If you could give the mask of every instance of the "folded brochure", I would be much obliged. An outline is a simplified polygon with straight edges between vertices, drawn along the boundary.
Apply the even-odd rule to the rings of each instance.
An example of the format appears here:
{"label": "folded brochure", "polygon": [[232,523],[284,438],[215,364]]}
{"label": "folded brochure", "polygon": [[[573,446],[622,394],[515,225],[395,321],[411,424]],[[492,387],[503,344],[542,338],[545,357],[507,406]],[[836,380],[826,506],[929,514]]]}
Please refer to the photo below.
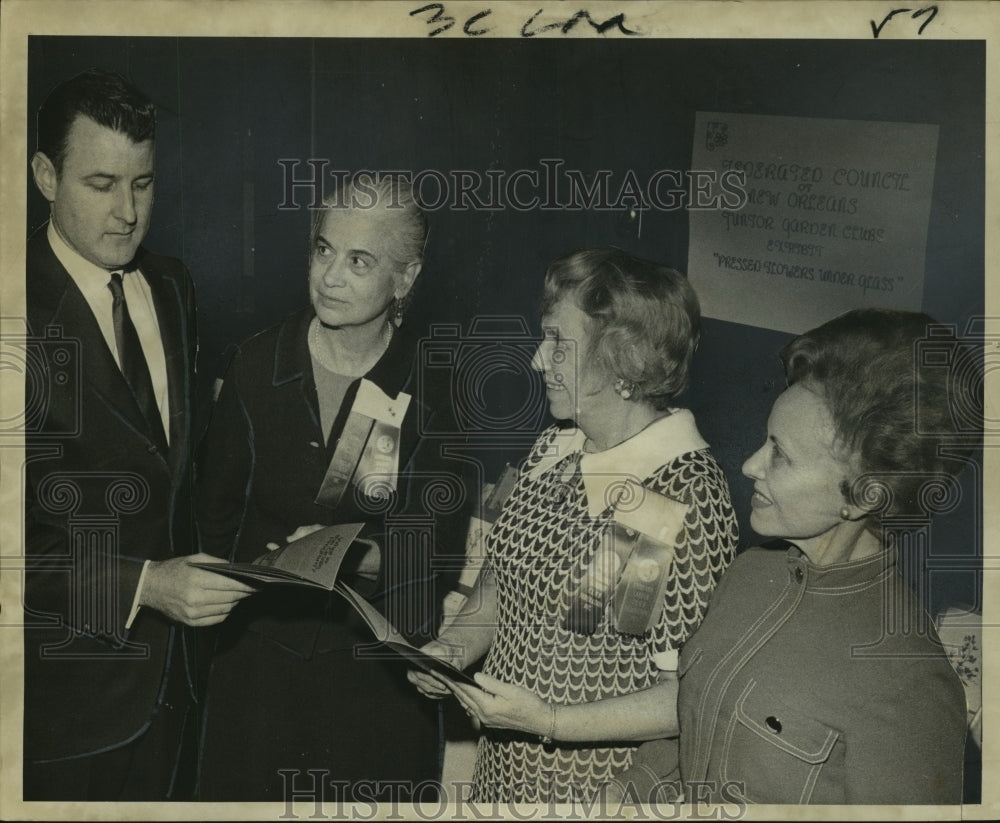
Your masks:
{"label": "folded brochure", "polygon": [[410,644],[386,618],[357,592],[337,578],[343,559],[363,527],[362,523],[347,523],[325,527],[259,557],[251,563],[213,563],[193,562],[189,564],[253,584],[283,583],[335,591],[346,599],[364,620],[379,641],[413,664],[426,671],[440,675],[450,680],[480,688],[472,677],[445,661],[424,652]]}
{"label": "folded brochure", "polygon": [[347,523],[325,527],[272,551],[268,551],[250,563],[219,564],[215,563],[190,563],[190,565],[206,569],[252,583],[287,583],[325,589],[332,592],[344,557],[364,525],[360,523]]}
{"label": "folded brochure", "polygon": [[470,675],[455,667],[446,661],[426,653],[410,644],[387,619],[358,593],[342,581],[337,581],[334,590],[343,596],[366,622],[377,640],[385,645],[410,662],[427,672],[439,675],[456,682],[481,688]]}

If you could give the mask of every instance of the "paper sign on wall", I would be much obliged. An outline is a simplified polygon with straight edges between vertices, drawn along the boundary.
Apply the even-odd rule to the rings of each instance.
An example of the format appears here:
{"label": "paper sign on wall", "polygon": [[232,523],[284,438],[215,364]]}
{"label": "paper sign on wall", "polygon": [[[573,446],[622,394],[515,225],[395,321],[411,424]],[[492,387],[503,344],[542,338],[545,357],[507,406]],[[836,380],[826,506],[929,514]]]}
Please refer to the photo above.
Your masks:
{"label": "paper sign on wall", "polygon": [[799,334],[853,307],[872,306],[920,311],[922,299],[926,240],[935,166],[938,130],[937,125],[697,112],[691,169],[722,172],[744,171],[746,202],[740,210],[691,210],[688,273],[706,316]]}

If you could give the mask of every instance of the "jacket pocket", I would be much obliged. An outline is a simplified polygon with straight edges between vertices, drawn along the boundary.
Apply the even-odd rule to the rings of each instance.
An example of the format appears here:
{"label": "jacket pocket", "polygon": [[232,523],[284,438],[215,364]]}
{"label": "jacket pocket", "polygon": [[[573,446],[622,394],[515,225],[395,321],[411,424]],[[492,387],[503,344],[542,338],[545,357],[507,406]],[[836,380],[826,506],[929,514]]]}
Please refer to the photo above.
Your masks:
{"label": "jacket pocket", "polygon": [[724,781],[747,802],[785,804],[809,803],[823,769],[836,770],[832,757],[840,732],[793,708],[751,680],[738,700],[727,730],[721,771]]}

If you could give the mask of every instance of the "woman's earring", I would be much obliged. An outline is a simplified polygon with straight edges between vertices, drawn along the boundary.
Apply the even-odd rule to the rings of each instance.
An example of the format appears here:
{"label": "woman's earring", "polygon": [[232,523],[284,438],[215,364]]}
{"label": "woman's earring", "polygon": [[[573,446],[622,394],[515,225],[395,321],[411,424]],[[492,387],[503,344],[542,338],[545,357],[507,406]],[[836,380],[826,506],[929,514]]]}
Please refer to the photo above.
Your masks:
{"label": "woman's earring", "polygon": [[406,297],[405,295],[401,297],[397,296],[395,299],[393,315],[392,319],[393,325],[397,328],[401,326],[406,305]]}
{"label": "woman's earring", "polygon": [[850,511],[846,505],[840,511],[840,515],[843,520],[850,520]]}
{"label": "woman's earring", "polygon": [[618,378],[614,385],[614,391],[624,400],[630,399],[635,388],[635,384],[631,381],[627,381],[622,378]]}

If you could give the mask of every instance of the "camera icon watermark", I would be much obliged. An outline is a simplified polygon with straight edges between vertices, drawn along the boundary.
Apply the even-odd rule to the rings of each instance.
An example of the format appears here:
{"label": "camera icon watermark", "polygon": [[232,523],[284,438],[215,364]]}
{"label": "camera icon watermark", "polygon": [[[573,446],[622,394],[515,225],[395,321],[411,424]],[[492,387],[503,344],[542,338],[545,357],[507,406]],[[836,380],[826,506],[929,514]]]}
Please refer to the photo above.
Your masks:
{"label": "camera icon watermark", "polygon": [[[956,326],[945,324],[930,326],[925,338],[917,342],[915,353],[917,377],[914,383],[917,433],[963,442],[1000,436],[1000,391],[997,382],[1000,377],[1000,318],[977,317],[970,320],[961,335]],[[949,420],[930,413],[927,404],[923,402],[924,387],[931,377],[940,379],[937,370],[947,379]]]}
{"label": "camera icon watermark", "polygon": [[43,336],[0,335],[0,368],[22,374],[24,379],[24,405],[14,413],[0,418],[0,435],[28,435],[32,437],[71,437],[80,433],[81,378],[81,358],[80,343],[76,338],[64,338],[61,327],[47,327]]}
{"label": "camera icon watermark", "polygon": [[420,391],[426,395],[442,391],[448,392],[454,417],[452,422],[425,413],[436,404],[421,403],[420,430],[425,437],[459,433],[470,437],[508,435],[535,437],[542,425],[546,409],[543,383],[532,362],[540,342],[523,317],[498,315],[474,317],[465,334],[458,324],[438,324],[433,326],[429,337],[421,340],[418,362]]}

